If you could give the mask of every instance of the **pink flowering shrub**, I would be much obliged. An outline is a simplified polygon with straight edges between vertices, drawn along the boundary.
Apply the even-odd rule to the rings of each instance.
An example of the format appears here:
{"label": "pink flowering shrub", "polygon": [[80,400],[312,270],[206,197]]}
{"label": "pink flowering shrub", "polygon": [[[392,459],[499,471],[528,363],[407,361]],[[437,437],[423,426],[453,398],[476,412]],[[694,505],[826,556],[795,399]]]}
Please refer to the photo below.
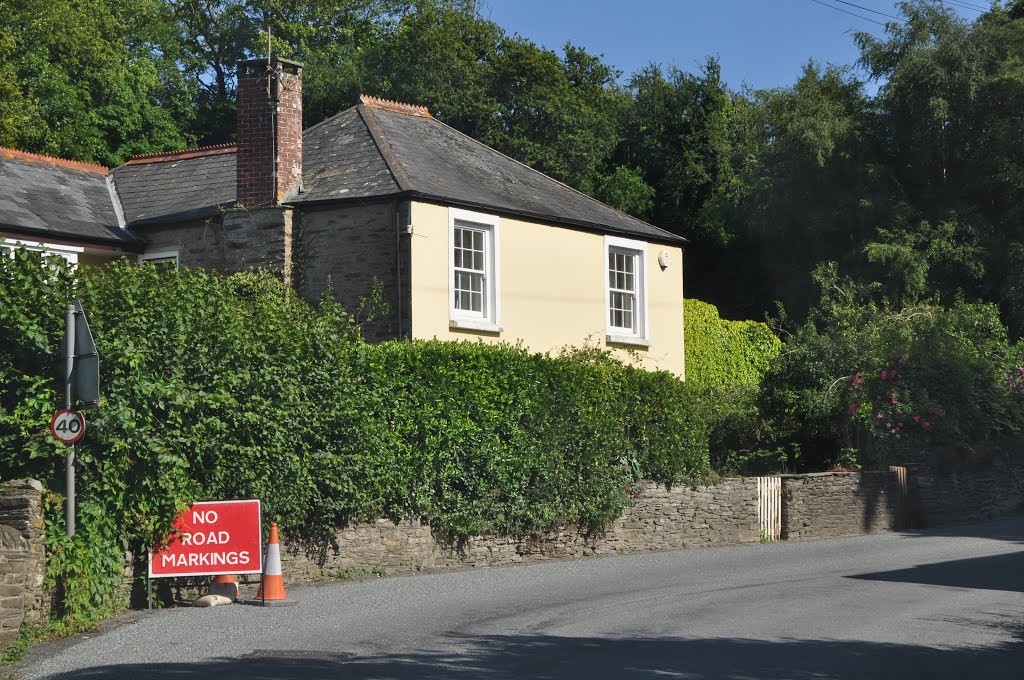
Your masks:
{"label": "pink flowering shrub", "polygon": [[875,446],[892,452],[918,449],[928,444],[934,437],[937,423],[940,431],[944,425],[945,410],[922,400],[922,395],[913,389],[913,368],[905,355],[890,361],[892,366],[869,378],[860,373],[854,375],[849,393],[852,402],[849,408],[851,421],[862,429],[866,435],[873,439]]}
{"label": "pink flowering shrub", "polygon": [[856,449],[860,463],[869,468],[918,457],[922,449],[939,445],[961,446],[1001,435],[1024,432],[1024,397],[1024,348],[1011,345],[996,306],[958,302],[949,307],[929,304],[897,309],[877,297],[871,287],[861,287],[839,276],[833,265],[815,271],[823,296],[805,323],[789,329],[779,361],[764,381],[760,404],[774,442],[793,442],[801,444],[807,469],[827,469],[841,450]]}

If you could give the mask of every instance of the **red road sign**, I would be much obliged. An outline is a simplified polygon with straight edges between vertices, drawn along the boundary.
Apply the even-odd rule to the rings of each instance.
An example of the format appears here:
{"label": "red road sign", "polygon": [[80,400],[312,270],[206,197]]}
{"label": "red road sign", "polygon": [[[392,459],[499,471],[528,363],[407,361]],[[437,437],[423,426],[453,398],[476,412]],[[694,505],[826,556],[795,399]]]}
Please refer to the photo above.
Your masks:
{"label": "red road sign", "polygon": [[66,444],[72,444],[78,441],[84,435],[85,429],[85,420],[83,415],[71,409],[64,409],[57,412],[51,420],[50,427],[51,434],[59,441]]}
{"label": "red road sign", "polygon": [[259,500],[197,502],[180,515],[174,525],[176,532],[166,549],[150,552],[149,577],[162,577],[262,573],[261,512]]}

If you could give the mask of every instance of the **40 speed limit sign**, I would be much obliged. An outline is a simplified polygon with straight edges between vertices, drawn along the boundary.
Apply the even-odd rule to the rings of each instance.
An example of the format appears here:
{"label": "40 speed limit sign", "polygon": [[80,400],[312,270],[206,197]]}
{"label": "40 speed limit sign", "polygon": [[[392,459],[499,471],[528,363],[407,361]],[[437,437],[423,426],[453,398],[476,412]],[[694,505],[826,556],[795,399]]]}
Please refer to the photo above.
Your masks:
{"label": "40 speed limit sign", "polygon": [[85,430],[85,420],[82,414],[70,409],[65,409],[57,412],[51,421],[50,428],[52,434],[57,440],[66,444],[72,444],[79,440],[84,434]]}

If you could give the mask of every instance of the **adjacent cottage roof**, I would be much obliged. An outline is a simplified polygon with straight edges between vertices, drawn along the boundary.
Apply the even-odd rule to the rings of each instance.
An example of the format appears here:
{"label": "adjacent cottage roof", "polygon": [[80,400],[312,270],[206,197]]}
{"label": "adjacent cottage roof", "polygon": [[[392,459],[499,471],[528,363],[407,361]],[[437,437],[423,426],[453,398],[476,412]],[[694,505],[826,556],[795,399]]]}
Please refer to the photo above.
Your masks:
{"label": "adjacent cottage roof", "polygon": [[69,240],[101,244],[137,246],[140,242],[121,228],[109,184],[108,171],[105,167],[0,148],[0,229],[38,239]]}
{"label": "adjacent cottage roof", "polygon": [[216,213],[219,207],[234,204],[236,192],[235,146],[226,144],[176,152],[133,157],[127,164],[113,171],[118,194],[123,206],[126,221],[133,226],[154,222],[203,217]]}
{"label": "adjacent cottage roof", "polygon": [[[686,243],[685,239],[616,210],[518,162],[434,119],[426,108],[363,96],[361,103],[306,130],[303,135],[303,189],[292,203],[305,204],[396,196],[420,198],[590,230],[671,243]],[[75,237],[89,242],[138,243],[137,239],[119,227],[118,209],[128,227],[209,216],[236,202],[236,149],[232,144],[136,157],[108,174],[107,168],[0,149],[0,225],[42,235]]]}

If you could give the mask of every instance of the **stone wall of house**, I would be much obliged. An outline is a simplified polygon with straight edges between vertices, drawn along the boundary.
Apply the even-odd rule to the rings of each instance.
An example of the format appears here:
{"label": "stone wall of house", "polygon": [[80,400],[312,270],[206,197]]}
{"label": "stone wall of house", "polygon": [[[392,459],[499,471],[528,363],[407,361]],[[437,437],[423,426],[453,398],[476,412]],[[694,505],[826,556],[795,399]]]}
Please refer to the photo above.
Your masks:
{"label": "stone wall of house", "polygon": [[408,335],[410,313],[409,282],[409,238],[396,223],[395,211],[402,205],[392,201],[356,205],[334,206],[317,210],[305,209],[302,214],[295,252],[297,288],[304,299],[314,303],[327,291],[352,314],[359,312],[361,298],[368,298],[377,282],[380,286],[384,301],[389,307],[386,314],[376,310],[375,318],[366,321],[366,309],[359,315],[365,339],[374,341],[397,338],[402,333]]}
{"label": "stone wall of house", "polygon": [[222,215],[223,231],[223,263],[221,270],[229,274],[257,268],[266,268],[279,273],[286,283],[291,283],[293,264],[293,232],[294,212],[292,208],[276,206],[260,208],[243,208],[227,211]]}
{"label": "stone wall of house", "polygon": [[434,538],[428,526],[414,521],[395,523],[385,520],[351,526],[339,532],[333,545],[324,551],[292,545],[283,552],[282,564],[289,583],[307,583],[348,570],[384,569],[387,573],[479,567],[493,567],[548,560],[741,544],[759,541],[756,482],[752,479],[732,478],[715,484],[695,487],[683,486],[670,489],[650,483],[640,489],[633,505],[602,534],[589,536],[570,530],[524,539],[488,536],[474,537],[457,546],[444,544]]}
{"label": "stone wall of house", "polygon": [[49,605],[44,589],[45,561],[41,484],[35,480],[6,482],[0,486],[0,648],[16,638],[23,620],[40,621]]}
{"label": "stone wall of house", "polygon": [[186,220],[171,223],[138,227],[137,231],[147,242],[146,251],[151,252],[178,251],[179,265],[210,270],[224,270],[224,252],[223,227],[220,215],[210,218]]}
{"label": "stone wall of house", "polygon": [[867,472],[863,473],[828,473],[782,476],[782,526],[781,535],[783,539],[820,538],[890,531],[897,528],[898,492],[895,474],[890,472]]}

